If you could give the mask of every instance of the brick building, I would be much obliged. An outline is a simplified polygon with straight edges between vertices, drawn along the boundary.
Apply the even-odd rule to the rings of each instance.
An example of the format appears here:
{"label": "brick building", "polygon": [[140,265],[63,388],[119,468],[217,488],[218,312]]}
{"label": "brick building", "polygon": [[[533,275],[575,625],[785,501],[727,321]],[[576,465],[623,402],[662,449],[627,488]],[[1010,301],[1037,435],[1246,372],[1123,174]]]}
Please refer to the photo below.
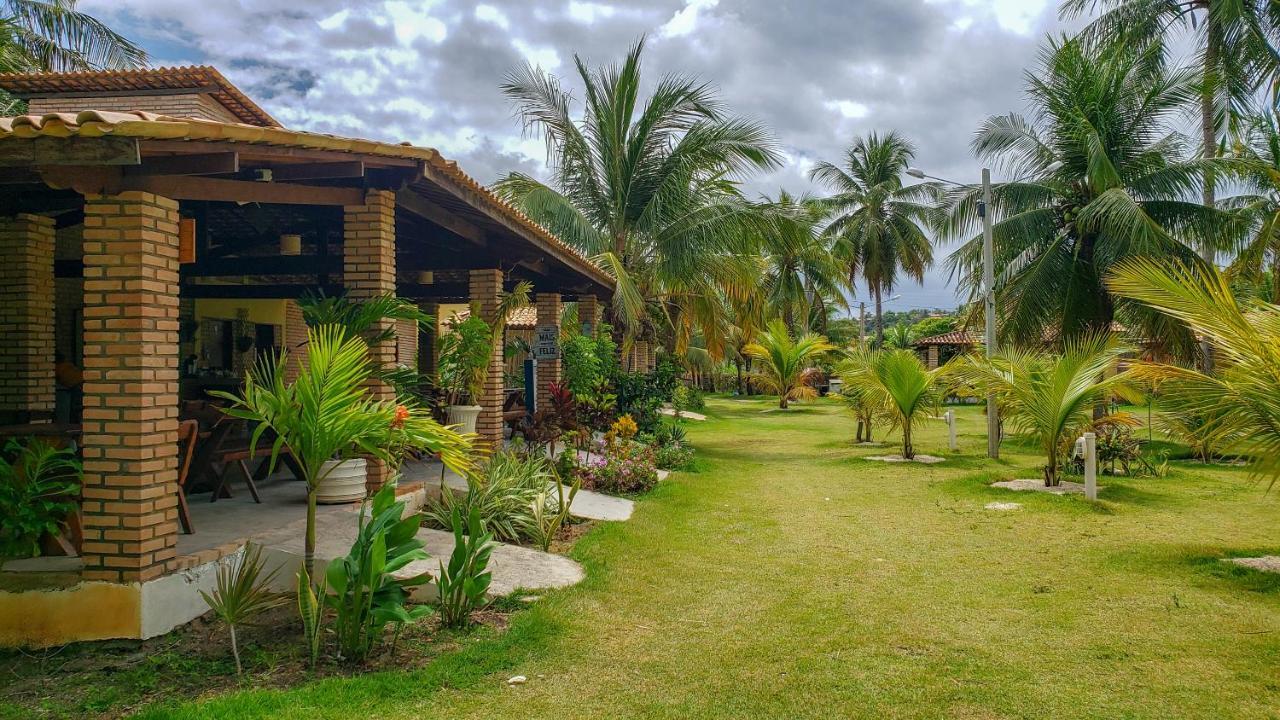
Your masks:
{"label": "brick building", "polygon": [[[366,297],[394,292],[430,310],[448,303],[476,303],[483,313],[496,307],[500,294],[522,280],[533,283],[538,323],[559,323],[558,308],[566,299],[592,307],[611,294],[612,280],[593,264],[501,200],[433,149],[288,130],[210,67],[112,72],[0,75],[0,88],[28,101],[29,114],[0,120],[0,355],[0,425],[37,425],[58,420],[54,357],[59,353],[83,369],[82,419],[77,431],[85,468],[78,564],[57,592],[0,592],[0,643],[50,644],[69,640],[157,635],[204,612],[194,590],[226,552],[179,553],[177,450],[180,399],[198,397],[210,388],[234,387],[256,353],[300,346],[306,335],[295,300],[310,291]],[[489,446],[501,442],[503,350],[495,350],[477,431]],[[372,350],[380,361],[417,364],[419,337],[412,324],[397,324],[397,338]],[[110,613],[76,612],[88,603],[106,603]],[[541,376],[557,377],[559,360],[547,360]],[[382,482],[381,469],[370,467],[370,487]]]}

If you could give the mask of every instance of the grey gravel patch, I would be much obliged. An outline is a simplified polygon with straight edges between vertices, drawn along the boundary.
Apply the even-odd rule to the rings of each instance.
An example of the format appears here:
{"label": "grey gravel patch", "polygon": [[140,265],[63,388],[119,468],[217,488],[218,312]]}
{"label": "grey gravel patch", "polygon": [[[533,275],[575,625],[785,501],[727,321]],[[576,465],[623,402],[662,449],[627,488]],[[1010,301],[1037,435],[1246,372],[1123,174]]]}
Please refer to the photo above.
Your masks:
{"label": "grey gravel patch", "polygon": [[1272,555],[1268,556],[1241,558],[1223,558],[1222,561],[1231,563],[1263,572],[1280,573],[1280,556]]}
{"label": "grey gravel patch", "polygon": [[[991,487],[1003,488],[1018,491],[1028,491],[1041,492],[1058,495],[1075,494],[1082,494],[1086,491],[1084,484],[1068,481],[1060,481],[1059,485],[1051,487],[1045,485],[1042,480],[1026,479],[1016,479],[992,483]],[[1103,489],[1099,485],[1099,490]]]}
{"label": "grey gravel patch", "polygon": [[985,505],[985,509],[999,511],[1007,511],[1018,510],[1023,506],[1019,503],[1005,502],[992,502]]}
{"label": "grey gravel patch", "polygon": [[899,463],[912,462],[924,464],[934,464],[943,462],[945,459],[940,457],[923,454],[917,454],[914,458],[909,460],[899,454],[880,456],[868,456],[864,459],[892,463]]}

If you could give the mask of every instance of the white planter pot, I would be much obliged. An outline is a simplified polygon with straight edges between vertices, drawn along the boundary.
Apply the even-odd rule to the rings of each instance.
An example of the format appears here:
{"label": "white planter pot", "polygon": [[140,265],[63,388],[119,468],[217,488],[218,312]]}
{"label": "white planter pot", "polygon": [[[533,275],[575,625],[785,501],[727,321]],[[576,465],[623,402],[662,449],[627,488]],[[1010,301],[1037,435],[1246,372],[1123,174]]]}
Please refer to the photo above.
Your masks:
{"label": "white planter pot", "polygon": [[330,460],[324,463],[321,473],[324,479],[317,488],[316,494],[318,504],[336,504],[360,502],[366,496],[366,460],[362,458],[339,461]]}
{"label": "white planter pot", "polygon": [[447,424],[458,426],[459,431],[466,433],[475,433],[477,420],[482,408],[477,405],[451,405],[446,407]]}

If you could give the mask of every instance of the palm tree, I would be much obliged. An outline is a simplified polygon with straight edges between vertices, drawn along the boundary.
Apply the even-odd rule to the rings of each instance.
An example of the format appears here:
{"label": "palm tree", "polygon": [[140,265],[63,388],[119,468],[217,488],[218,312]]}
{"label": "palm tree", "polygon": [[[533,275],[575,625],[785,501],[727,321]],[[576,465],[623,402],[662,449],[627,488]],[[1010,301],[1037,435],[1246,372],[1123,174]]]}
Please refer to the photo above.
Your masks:
{"label": "palm tree", "polygon": [[860,275],[874,301],[878,345],[883,342],[882,297],[893,293],[900,272],[921,283],[925,271],[933,262],[932,247],[924,229],[936,223],[938,214],[934,201],[935,187],[926,184],[903,187],[901,179],[915,153],[914,145],[893,131],[883,135],[873,133],[865,138],[856,138],[846,154],[843,166],[820,161],[810,173],[810,178],[827,186],[836,194],[823,200],[831,214],[825,233],[834,239],[834,252],[846,267],[849,286],[853,288]]}
{"label": "palm tree", "polygon": [[1212,420],[1202,430],[1208,445],[1245,453],[1253,473],[1274,483],[1280,478],[1280,306],[1254,300],[1243,305],[1237,301],[1226,278],[1219,272],[1206,273],[1185,266],[1138,259],[1119,266],[1109,280],[1110,287],[1117,293],[1143,303],[1183,321],[1212,341],[1219,360],[1214,376],[1188,368],[1150,363],[1139,364],[1131,371],[1137,379],[1160,383],[1162,397],[1172,398],[1178,406]]}
{"label": "palm tree", "polygon": [[[1200,117],[1201,151],[1205,160],[1218,157],[1220,133],[1225,123],[1234,122],[1247,114],[1262,83],[1272,80],[1280,64],[1275,45],[1280,36],[1280,15],[1273,0],[1064,0],[1061,10],[1062,16],[1070,18],[1101,8],[1105,10],[1084,31],[1090,38],[1139,50],[1154,48],[1162,54],[1175,52],[1189,30],[1193,33],[1198,55],[1196,59],[1197,87],[1196,94],[1186,99],[1197,103]],[[1203,205],[1215,207],[1215,186],[1212,173],[1208,173],[1202,186]],[[1214,246],[1205,244],[1203,259],[1212,263]]]}
{"label": "palm tree", "polygon": [[58,72],[142,67],[148,62],[145,51],[95,18],[76,9],[77,0],[0,0],[0,72],[54,71]]}
{"label": "palm tree", "polygon": [[902,428],[902,457],[908,460],[914,459],[915,453],[912,438],[914,427],[923,423],[932,410],[935,414],[945,394],[943,379],[949,370],[946,366],[932,370],[927,369],[916,353],[910,350],[888,350],[868,354],[864,362],[845,366],[841,375],[845,387],[860,394],[877,409],[877,413],[890,421],[892,428]]}
{"label": "palm tree", "polygon": [[812,363],[824,354],[835,348],[821,336],[813,333],[806,333],[793,339],[783,321],[774,319],[757,341],[746,346],[743,351],[745,355],[759,361],[759,370],[755,380],[779,396],[779,409],[787,409],[790,401],[816,397],[816,390],[807,382],[813,368]]}
{"label": "palm tree", "polygon": [[470,473],[470,439],[436,423],[425,408],[416,407],[408,398],[385,403],[371,399],[366,388],[374,371],[364,339],[348,335],[340,324],[308,329],[308,360],[292,383],[286,382],[287,350],[258,364],[246,375],[241,394],[215,393],[233,404],[224,411],[229,415],[258,423],[251,440],[254,447],[268,428],[276,435],[272,449],[272,468],[285,447],[292,454],[302,471],[307,487],[307,506],[304,562],[308,577],[314,577],[317,488],[335,466],[325,466],[329,460],[371,456],[396,467],[401,459],[395,451],[414,449],[439,454],[444,464],[460,474]]}
{"label": "palm tree", "polygon": [[885,347],[892,349],[911,349],[918,337],[918,335],[913,326],[905,322],[900,323],[891,327],[885,338]]}
{"label": "palm tree", "polygon": [[[996,285],[1000,337],[1031,346],[1051,336],[1066,340],[1109,331],[1118,314],[1132,329],[1169,340],[1175,349],[1190,355],[1193,340],[1186,329],[1134,304],[1117,303],[1102,282],[1116,262],[1139,255],[1192,259],[1196,253],[1183,239],[1218,239],[1230,225],[1226,213],[1185,200],[1199,185],[1207,161],[1184,158],[1186,145],[1181,135],[1167,130],[1167,124],[1195,91],[1194,76],[1186,70],[1167,74],[1157,51],[1128,52],[1077,38],[1051,42],[1043,52],[1039,74],[1028,74],[1028,91],[1035,114],[1029,119],[1017,114],[990,117],[980,128],[972,144],[978,157],[995,159],[1021,180],[996,185],[993,191],[995,266],[1002,269]],[[974,299],[980,297],[982,247],[978,211],[981,189],[971,187],[953,195],[945,233],[970,237],[947,261]]]}
{"label": "palm tree", "polygon": [[1280,303],[1280,226],[1280,128],[1273,113],[1267,111],[1255,117],[1233,155],[1240,161],[1243,182],[1248,191],[1224,200],[1221,205],[1236,214],[1249,228],[1238,248],[1229,270],[1229,276],[1260,286],[1264,280],[1270,279],[1268,297],[1271,303]]}
{"label": "palm tree", "polygon": [[709,83],[674,75],[659,80],[647,100],[640,97],[643,39],[633,46],[622,63],[592,70],[575,56],[576,71],[585,88],[585,112],[580,122],[572,118],[573,98],[557,78],[529,66],[511,74],[501,88],[514,101],[527,130],[542,135],[547,147],[552,182],[545,184],[521,172],[510,174],[495,184],[495,191],[570,244],[590,256],[617,279],[612,310],[615,328],[635,338],[653,321],[645,304],[660,303],[659,317],[669,318],[676,351],[682,351],[695,327],[701,330],[709,349],[719,351],[726,296],[742,298],[756,287],[759,270],[750,239],[761,235],[760,210],[741,196],[735,181],[753,171],[776,167],[780,156],[762,125],[728,115]]}
{"label": "palm tree", "polygon": [[1002,415],[1015,430],[1035,437],[1046,460],[1043,474],[1046,486],[1059,485],[1059,458],[1063,455],[1064,445],[1094,422],[1094,408],[1109,399],[1113,393],[1125,391],[1128,376],[1123,373],[1108,375],[1126,349],[1114,341],[1110,333],[1079,337],[1066,341],[1060,354],[1040,349],[1028,350],[1010,349],[988,360],[977,356],[966,357],[956,366],[957,377],[976,389],[979,394],[996,396]]}
{"label": "palm tree", "polygon": [[769,307],[774,314],[781,317],[791,331],[814,330],[813,322],[821,312],[823,318],[831,303],[847,307],[842,290],[843,274],[825,237],[817,231],[824,209],[818,201],[807,197],[796,198],[785,191],[780,191],[777,201],[767,203],[771,229],[762,240],[764,272],[762,288]]}

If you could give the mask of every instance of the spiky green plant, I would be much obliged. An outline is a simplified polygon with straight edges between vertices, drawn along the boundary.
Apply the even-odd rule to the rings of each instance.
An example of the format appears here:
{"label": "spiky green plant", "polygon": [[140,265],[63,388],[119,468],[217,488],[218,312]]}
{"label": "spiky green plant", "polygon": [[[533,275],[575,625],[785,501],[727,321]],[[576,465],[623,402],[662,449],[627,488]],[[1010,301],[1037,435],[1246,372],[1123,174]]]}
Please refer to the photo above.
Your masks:
{"label": "spiky green plant", "polygon": [[1238,302],[1222,273],[1151,261],[1133,261],[1119,266],[1107,282],[1113,291],[1182,320],[1211,341],[1217,355],[1215,376],[1187,368],[1155,363],[1140,363],[1131,370],[1137,378],[1160,384],[1162,398],[1171,397],[1181,406],[1213,419],[1203,430],[1212,443],[1246,455],[1252,472],[1274,484],[1280,477],[1280,306],[1258,301]]}
{"label": "spiky green plant", "polygon": [[1065,446],[1095,421],[1094,409],[1116,393],[1129,394],[1129,374],[1114,372],[1117,360],[1127,351],[1109,333],[1074,338],[1066,341],[1060,354],[1045,350],[1007,350],[991,358],[967,356],[959,361],[954,371],[957,379],[976,389],[979,395],[995,395],[1004,419],[1014,430],[1034,437],[1046,461],[1043,474],[1046,486],[1059,485],[1059,465]]}
{"label": "spiky green plant", "polygon": [[243,669],[238,646],[237,627],[250,622],[257,616],[266,611],[282,605],[287,601],[286,596],[270,591],[270,586],[278,572],[279,567],[264,575],[265,564],[261,556],[261,547],[247,543],[242,553],[234,563],[228,562],[219,565],[216,575],[215,586],[211,593],[200,590],[199,594],[205,602],[227,626],[237,674],[242,675]]}
{"label": "spiky green plant", "polygon": [[893,428],[902,430],[902,457],[914,460],[913,429],[926,421],[929,415],[935,414],[944,396],[947,366],[929,371],[916,353],[910,350],[886,350],[865,355],[861,361],[847,364],[841,377],[846,387],[853,392],[863,394],[865,401],[875,408],[878,415],[887,419]]}
{"label": "spiky green plant", "polygon": [[455,509],[452,514],[451,521],[455,543],[448,564],[440,562],[436,582],[439,596],[438,607],[441,624],[446,627],[456,628],[465,627],[470,623],[471,613],[486,603],[486,596],[492,577],[487,565],[495,545],[492,540],[492,535],[486,531],[477,509],[473,508],[465,518]]}
{"label": "spiky green plant", "polygon": [[747,345],[743,350],[744,354],[756,361],[755,381],[771,392],[779,396],[779,408],[787,409],[790,401],[816,397],[816,391],[807,381],[814,364],[820,357],[835,348],[824,337],[813,333],[807,333],[793,339],[785,324],[780,320],[774,319],[754,343]]}

